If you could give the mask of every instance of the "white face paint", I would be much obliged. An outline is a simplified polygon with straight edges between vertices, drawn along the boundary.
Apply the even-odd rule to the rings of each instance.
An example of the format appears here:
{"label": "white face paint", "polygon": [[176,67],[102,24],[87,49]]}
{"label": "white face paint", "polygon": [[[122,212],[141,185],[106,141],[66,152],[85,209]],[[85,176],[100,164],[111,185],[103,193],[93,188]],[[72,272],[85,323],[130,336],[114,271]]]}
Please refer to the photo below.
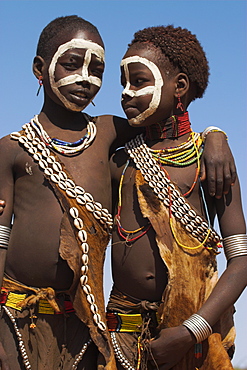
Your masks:
{"label": "white face paint", "polygon": [[[145,119],[153,114],[157,109],[160,103],[161,95],[161,89],[163,85],[163,79],[159,69],[156,64],[145,58],[138,56],[131,56],[133,57],[128,57],[122,60],[120,65],[124,67],[124,69],[126,80],[126,86],[123,91],[122,95],[127,95],[131,97],[137,97],[145,95],[153,95],[148,108],[143,112],[134,118],[129,119],[130,124],[138,124],[142,123]],[[148,67],[152,73],[154,78],[155,83],[154,86],[147,86],[138,90],[134,90],[130,89],[130,82],[128,65],[131,63],[141,63]]]}
{"label": "white face paint", "polygon": [[[88,68],[92,58],[92,55],[94,55],[102,62],[104,62],[104,49],[98,44],[88,40],[80,39],[73,39],[66,43],[59,46],[52,59],[49,68],[49,77],[50,83],[52,90],[64,105],[67,108],[74,111],[81,111],[82,109],[75,104],[67,100],[64,95],[60,94],[59,87],[64,86],[78,82],[83,82],[85,81],[96,86],[100,87],[102,82],[100,78],[88,74]],[[57,81],[55,81],[55,70],[58,59],[67,51],[75,48],[82,49],[86,49],[81,74],[72,74]]]}

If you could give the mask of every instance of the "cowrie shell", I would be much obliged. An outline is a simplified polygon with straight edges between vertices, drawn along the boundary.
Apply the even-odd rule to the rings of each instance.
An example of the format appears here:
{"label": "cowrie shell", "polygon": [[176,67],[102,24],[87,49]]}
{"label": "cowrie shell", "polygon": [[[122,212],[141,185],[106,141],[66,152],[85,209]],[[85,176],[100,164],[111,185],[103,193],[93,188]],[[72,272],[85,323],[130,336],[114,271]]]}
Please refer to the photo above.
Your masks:
{"label": "cowrie shell", "polygon": [[90,309],[93,314],[97,314],[98,310],[98,308],[95,304],[91,304],[93,305],[90,305]]}
{"label": "cowrie shell", "polygon": [[189,232],[193,232],[193,227],[189,224],[188,223],[185,227],[185,229]]}
{"label": "cowrie shell", "polygon": [[42,155],[39,153],[35,153],[33,157],[34,159],[34,160],[38,161],[42,159]]}
{"label": "cowrie shell", "polygon": [[[76,194],[75,190],[71,188],[67,188],[66,190],[66,194],[70,197],[72,198],[76,198]],[[66,182],[65,180],[65,184],[66,186]]]}
{"label": "cowrie shell", "polygon": [[87,284],[88,280],[88,279],[87,275],[83,275],[80,277],[80,281],[81,285],[83,285]]}
{"label": "cowrie shell", "polygon": [[102,207],[101,203],[97,202],[95,202],[94,205],[96,211],[100,211],[102,208]]}
{"label": "cowrie shell", "polygon": [[88,243],[82,243],[81,246],[82,252],[86,254],[89,252],[89,247]]}
{"label": "cowrie shell", "polygon": [[180,219],[180,222],[184,225],[188,224],[187,223],[187,221],[184,217]]}
{"label": "cowrie shell", "polygon": [[28,140],[32,141],[34,139],[35,135],[33,132],[29,132],[27,135]]}
{"label": "cowrie shell", "polygon": [[202,220],[203,219],[199,216],[197,216],[196,215],[195,220],[197,224],[201,224]]}
{"label": "cowrie shell", "polygon": [[14,139],[19,139],[21,135],[19,132],[14,132],[10,134],[10,137]]}
{"label": "cowrie shell", "polygon": [[78,236],[81,241],[82,242],[86,242],[87,240],[87,232],[84,230],[80,230],[79,229]]}
{"label": "cowrie shell", "polygon": [[51,164],[55,162],[56,162],[56,158],[52,155],[51,155],[47,158],[47,162]]}
{"label": "cowrie shell", "polygon": [[[62,190],[66,190],[67,188],[64,181],[60,181],[59,180],[58,185]],[[60,176],[59,177],[60,179]]]}
{"label": "cowrie shell", "polygon": [[100,321],[97,326],[98,326],[98,327],[101,331],[105,331],[106,330],[106,326],[104,322]]}
{"label": "cowrie shell", "polygon": [[87,203],[88,202],[93,202],[93,200],[94,200],[92,195],[90,193],[86,193],[85,192],[84,197]]}
{"label": "cowrie shell", "polygon": [[69,179],[68,179],[65,181],[67,188],[75,188],[75,185],[73,181]]}
{"label": "cowrie shell", "polygon": [[88,204],[87,202],[85,206],[88,211],[93,212],[94,211],[94,207],[93,203],[88,202]]}
{"label": "cowrie shell", "polygon": [[24,143],[24,147],[27,149],[31,148],[32,146],[29,142],[25,142],[27,143]]}
{"label": "cowrie shell", "polygon": [[56,162],[54,162],[52,166],[54,170],[54,171],[58,172],[62,171],[62,167],[60,163]]}
{"label": "cowrie shell", "polygon": [[146,181],[150,181],[152,177],[151,176],[150,174],[146,174],[145,176],[144,174],[144,178]]}
{"label": "cowrie shell", "polygon": [[32,144],[34,145],[38,145],[40,141],[39,139],[35,138],[32,140]]}
{"label": "cowrie shell", "polygon": [[51,176],[53,174],[53,170],[50,168],[46,168],[44,171],[44,172],[47,176]]}
{"label": "cowrie shell", "polygon": [[86,275],[88,271],[88,267],[89,266],[85,265],[81,267],[81,273],[84,275]]}
{"label": "cowrie shell", "polygon": [[184,202],[183,207],[185,211],[189,211],[190,210],[190,206],[186,203],[185,204]]}
{"label": "cowrie shell", "polygon": [[88,294],[87,296],[87,300],[89,303],[91,305],[95,303],[95,299],[93,294]]}
{"label": "cowrie shell", "polygon": [[167,207],[170,205],[170,200],[167,198],[165,198],[163,202]]}
{"label": "cowrie shell", "polygon": [[94,211],[93,214],[96,219],[100,219],[101,217],[101,212],[99,211]]}
{"label": "cowrie shell", "polygon": [[78,195],[76,198],[76,200],[79,204],[84,205],[86,202],[83,195]]}
{"label": "cowrie shell", "polygon": [[83,290],[85,294],[90,294],[91,292],[91,287],[87,284],[83,286]]}
{"label": "cowrie shell", "polygon": [[194,210],[190,209],[188,212],[189,215],[193,218],[197,217],[196,216],[196,212]]}
{"label": "cowrie shell", "polygon": [[75,207],[71,207],[69,211],[71,216],[74,218],[78,218],[79,214],[79,212],[77,208]]}
{"label": "cowrie shell", "polygon": [[83,222],[81,218],[75,218],[74,221],[74,226],[79,230],[81,230],[83,227]]}
{"label": "cowrie shell", "polygon": [[52,179],[50,180],[56,183],[58,183],[60,180],[58,175],[56,174],[52,174],[50,178]]}
{"label": "cowrie shell", "polygon": [[97,313],[93,315],[93,319],[96,324],[98,324],[101,320],[101,315]]}
{"label": "cowrie shell", "polygon": [[88,263],[88,259],[89,261],[88,256],[87,254],[83,254],[82,257],[82,263],[85,265],[89,264]]}
{"label": "cowrie shell", "polygon": [[78,186],[77,187],[76,185],[75,190],[78,195],[82,195],[86,192],[85,191],[82,187]]}
{"label": "cowrie shell", "polygon": [[39,166],[44,169],[48,167],[48,163],[44,160],[40,160],[39,162]]}
{"label": "cowrie shell", "polygon": [[64,181],[67,179],[67,175],[64,171],[60,171],[58,175],[59,175],[60,179]]}
{"label": "cowrie shell", "polygon": [[36,153],[37,152],[37,148],[33,147],[30,147],[28,150],[31,155],[32,153],[32,155]]}
{"label": "cowrie shell", "polygon": [[19,142],[23,144],[27,142],[28,141],[26,137],[22,136],[19,138]]}
{"label": "cowrie shell", "polygon": [[44,150],[46,147],[46,146],[43,142],[39,142],[39,144],[37,146],[40,151]]}
{"label": "cowrie shell", "polygon": [[42,154],[45,158],[46,157],[50,156],[50,150],[47,148],[46,148],[42,150]]}
{"label": "cowrie shell", "polygon": [[106,208],[102,208],[101,213],[102,211],[102,216],[108,217],[109,213],[107,209]]}
{"label": "cowrie shell", "polygon": [[205,230],[209,229],[208,228],[208,224],[204,221],[201,223],[201,227]]}

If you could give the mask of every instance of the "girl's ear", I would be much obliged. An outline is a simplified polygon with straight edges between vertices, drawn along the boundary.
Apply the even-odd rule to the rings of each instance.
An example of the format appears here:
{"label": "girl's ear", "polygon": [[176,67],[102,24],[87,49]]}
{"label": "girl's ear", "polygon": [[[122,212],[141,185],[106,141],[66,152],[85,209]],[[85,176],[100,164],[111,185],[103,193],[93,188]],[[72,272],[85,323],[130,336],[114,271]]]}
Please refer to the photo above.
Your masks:
{"label": "girl's ear", "polygon": [[185,95],[188,91],[190,86],[190,84],[188,76],[184,73],[179,73],[176,77],[176,84],[177,84],[175,93],[175,97],[181,96],[179,97],[181,97]]}
{"label": "girl's ear", "polygon": [[44,59],[42,57],[38,56],[37,55],[34,59],[33,64],[33,72],[37,79],[39,79],[39,77],[43,75],[43,70],[45,63]]}

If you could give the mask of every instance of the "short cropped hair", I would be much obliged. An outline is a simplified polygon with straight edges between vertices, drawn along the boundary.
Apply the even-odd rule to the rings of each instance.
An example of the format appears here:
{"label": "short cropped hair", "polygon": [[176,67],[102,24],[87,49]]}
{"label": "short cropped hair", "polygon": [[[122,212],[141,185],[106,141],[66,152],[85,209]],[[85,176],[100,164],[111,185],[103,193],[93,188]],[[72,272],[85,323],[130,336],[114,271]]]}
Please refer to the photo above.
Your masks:
{"label": "short cropped hair", "polygon": [[195,87],[195,91],[192,100],[202,97],[208,85],[209,71],[208,62],[204,51],[200,43],[195,36],[189,31],[180,27],[176,28],[172,25],[165,26],[150,27],[139,31],[134,34],[134,38],[128,46],[130,47],[134,44],[137,49],[139,44],[142,48],[144,43],[148,43],[160,49],[160,50],[165,57],[164,62],[168,59],[175,69],[178,68],[180,72],[182,72],[186,74],[191,82]]}
{"label": "short cropped hair", "polygon": [[81,30],[88,31],[98,35],[101,39],[98,29],[94,25],[80,17],[76,15],[67,16],[59,17],[50,22],[43,30],[40,35],[37,47],[36,55],[38,55],[45,59],[46,59],[52,56],[52,52],[56,44],[56,40],[58,35],[65,35],[71,32],[75,32]]}

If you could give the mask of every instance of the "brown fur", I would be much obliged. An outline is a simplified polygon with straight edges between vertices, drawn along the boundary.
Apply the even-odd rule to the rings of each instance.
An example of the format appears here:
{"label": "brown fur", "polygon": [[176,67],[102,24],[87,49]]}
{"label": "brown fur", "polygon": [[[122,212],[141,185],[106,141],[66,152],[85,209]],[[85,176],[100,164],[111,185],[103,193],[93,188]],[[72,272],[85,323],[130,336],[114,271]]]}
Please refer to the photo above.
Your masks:
{"label": "brown fur", "polygon": [[[149,196],[151,189],[147,192],[144,178],[138,170],[136,176],[136,183],[140,208],[144,217],[148,217],[156,233],[156,241],[162,258],[168,269],[169,281],[163,295],[163,302],[159,311],[162,321],[160,328],[172,327],[181,325],[184,320],[188,318],[200,308],[210,294],[218,279],[217,268],[215,254],[202,246],[196,249],[187,249],[183,248],[176,243],[170,229],[168,208],[153,194]],[[217,333],[211,335],[209,339],[203,342],[203,356],[201,361],[196,360],[194,354],[194,349],[192,348],[181,362],[172,368],[174,370],[190,370],[196,367],[205,370],[233,369],[226,351],[233,345],[234,337],[232,314],[227,313],[225,316],[223,331],[219,322],[217,326]],[[174,229],[179,242],[186,246],[195,247],[201,243],[196,239],[188,234],[182,225],[174,217],[172,220]],[[154,207],[153,196],[155,196],[160,205]],[[224,346],[222,345],[222,341],[228,334],[228,339],[223,342]],[[221,331],[223,336],[220,335]]]}

